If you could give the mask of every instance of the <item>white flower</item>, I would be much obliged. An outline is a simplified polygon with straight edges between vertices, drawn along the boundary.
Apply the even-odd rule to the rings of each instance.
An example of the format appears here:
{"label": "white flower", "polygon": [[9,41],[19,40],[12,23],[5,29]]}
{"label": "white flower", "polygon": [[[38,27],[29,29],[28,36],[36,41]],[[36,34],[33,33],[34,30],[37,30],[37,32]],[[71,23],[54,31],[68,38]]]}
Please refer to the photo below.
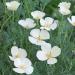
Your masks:
{"label": "white flower", "polygon": [[33,69],[31,61],[27,58],[17,58],[19,59],[15,59],[14,64],[14,66],[17,68],[13,68],[13,72],[14,71],[18,73],[22,73],[21,74],[23,73],[30,74],[33,72],[34,68]]}
{"label": "white flower", "polygon": [[9,2],[6,2],[7,9],[12,11],[16,11],[18,8],[20,4],[18,1],[13,1]]}
{"label": "white flower", "polygon": [[67,2],[61,2],[61,4],[60,2],[58,6],[59,8],[59,12],[63,15],[67,15],[71,13],[70,9],[71,3]]}
{"label": "white flower", "polygon": [[47,59],[47,64],[53,64],[57,63],[57,61],[56,57],[58,57],[60,55],[61,51],[61,49],[57,46],[55,46],[51,48],[51,44],[47,43],[43,43],[45,44],[41,45],[41,49],[43,50],[37,51],[36,57],[37,55],[37,58],[41,61],[46,61]]}
{"label": "white flower", "polygon": [[36,10],[36,11],[31,12],[31,14],[33,18],[38,20],[39,19],[43,18],[45,15],[45,13],[41,11]]}
{"label": "white flower", "polygon": [[9,56],[10,60],[14,61],[15,59],[20,58],[24,58],[28,55],[27,54],[26,50],[25,50],[21,48],[16,47],[18,46],[14,46],[11,48],[11,52],[12,56]]}
{"label": "white flower", "polygon": [[71,3],[67,2],[62,2],[60,3],[59,3],[58,7],[62,8],[65,7],[66,9],[70,9]]}
{"label": "white flower", "polygon": [[35,29],[33,29],[30,33],[31,36],[29,36],[29,41],[33,44],[40,45],[46,41],[43,40],[46,40],[50,38],[49,32],[45,30]]}
{"label": "white flower", "polygon": [[69,17],[68,20],[73,26],[75,26],[75,16],[71,16],[71,20]]}
{"label": "white flower", "polygon": [[33,28],[37,25],[36,24],[33,19],[29,18],[28,18],[24,20],[19,20],[18,23],[23,27],[27,29]]}
{"label": "white flower", "polygon": [[41,29],[45,29],[49,31],[52,29],[53,30],[57,28],[57,21],[52,18],[48,17],[44,18],[46,19],[40,19],[40,23],[42,27],[41,28]]}

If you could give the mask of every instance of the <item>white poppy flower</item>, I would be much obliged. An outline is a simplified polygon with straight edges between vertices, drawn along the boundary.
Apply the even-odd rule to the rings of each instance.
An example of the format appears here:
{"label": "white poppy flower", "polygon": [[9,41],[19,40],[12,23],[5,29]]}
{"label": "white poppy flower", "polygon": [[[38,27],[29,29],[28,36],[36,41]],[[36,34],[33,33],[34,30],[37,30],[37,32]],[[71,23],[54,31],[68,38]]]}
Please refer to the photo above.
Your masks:
{"label": "white poppy flower", "polygon": [[25,28],[28,29],[34,28],[36,25],[36,24],[33,19],[29,18],[28,18],[24,20],[20,20],[18,21],[19,25],[20,25]]}
{"label": "white poppy flower", "polygon": [[22,73],[21,74],[23,73],[30,74],[33,72],[34,68],[33,69],[31,61],[27,58],[19,58],[14,60],[14,66],[17,68],[13,68],[13,72],[14,71],[18,73]]}
{"label": "white poppy flower", "polygon": [[12,56],[9,56],[10,60],[14,61],[15,59],[20,58],[24,58],[28,55],[27,54],[26,50],[25,50],[21,48],[16,47],[18,46],[14,46],[11,48],[11,52]]}
{"label": "white poppy flower", "polygon": [[43,40],[46,40],[50,38],[49,32],[45,30],[35,29],[33,29],[30,33],[31,36],[29,36],[29,41],[33,44],[40,45],[46,41]]}
{"label": "white poppy flower", "polygon": [[71,16],[71,20],[69,17],[68,20],[73,26],[75,26],[75,16]]}
{"label": "white poppy flower", "polygon": [[45,29],[49,31],[52,29],[53,30],[57,28],[57,21],[52,18],[48,17],[44,18],[46,19],[40,19],[40,23],[42,27],[39,28],[41,29]]}
{"label": "white poppy flower", "polygon": [[12,11],[16,11],[18,8],[20,4],[18,1],[13,1],[9,2],[6,2],[7,9]]}
{"label": "white poppy flower", "polygon": [[31,14],[33,18],[38,20],[44,17],[45,15],[45,13],[41,11],[36,10],[36,11],[31,12]]}
{"label": "white poppy flower", "polygon": [[71,13],[71,11],[69,9],[61,8],[60,7],[59,12],[63,15],[67,15]]}
{"label": "white poppy flower", "polygon": [[37,58],[41,61],[46,61],[47,59],[47,64],[53,64],[57,63],[57,61],[56,57],[58,57],[60,55],[61,51],[61,49],[57,46],[55,46],[51,48],[51,44],[47,43],[46,43],[42,45],[41,44],[41,49],[43,50],[37,51],[36,57],[37,55]]}
{"label": "white poppy flower", "polygon": [[59,12],[63,15],[67,15],[71,13],[70,9],[71,3],[67,2],[61,2],[61,4],[60,2],[58,6],[59,8]]}
{"label": "white poppy flower", "polygon": [[67,2],[62,2],[60,3],[59,3],[58,7],[62,8],[65,7],[66,9],[70,9],[71,3]]}

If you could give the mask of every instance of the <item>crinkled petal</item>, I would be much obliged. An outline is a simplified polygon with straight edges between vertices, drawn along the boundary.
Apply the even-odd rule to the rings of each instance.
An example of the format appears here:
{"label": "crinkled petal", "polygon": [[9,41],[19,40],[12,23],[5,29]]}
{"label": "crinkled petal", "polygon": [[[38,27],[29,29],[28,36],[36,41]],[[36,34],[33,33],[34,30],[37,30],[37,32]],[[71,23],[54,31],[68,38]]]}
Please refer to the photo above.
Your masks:
{"label": "crinkled petal", "polygon": [[54,20],[54,19],[50,17],[46,17],[45,20],[48,24],[52,24]]}

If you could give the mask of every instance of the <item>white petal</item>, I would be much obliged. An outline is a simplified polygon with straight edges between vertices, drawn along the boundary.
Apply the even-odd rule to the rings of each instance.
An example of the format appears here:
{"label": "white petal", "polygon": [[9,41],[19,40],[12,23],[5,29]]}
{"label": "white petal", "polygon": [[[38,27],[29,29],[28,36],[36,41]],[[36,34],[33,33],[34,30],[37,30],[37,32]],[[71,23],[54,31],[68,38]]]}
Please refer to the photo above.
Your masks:
{"label": "white petal", "polygon": [[17,46],[13,46],[11,49],[11,52],[12,56],[16,56],[18,52],[18,47]]}
{"label": "white petal", "polygon": [[32,66],[28,66],[25,70],[25,73],[28,74],[32,74],[32,73],[34,69]]}
{"label": "white petal", "polygon": [[25,21],[26,20],[20,20],[18,21],[19,25],[20,25],[24,27],[26,26]]}
{"label": "white petal", "polygon": [[10,56],[9,57],[11,61],[14,61],[14,57]]}
{"label": "white petal", "polygon": [[14,71],[18,73],[22,73],[20,74],[25,73],[25,70],[23,69],[17,68],[13,68],[13,72]]}
{"label": "white petal", "polygon": [[53,21],[55,22],[51,25],[51,29],[54,30],[57,28],[57,23],[58,25],[57,21]]}
{"label": "white petal", "polygon": [[37,40],[34,38],[30,36],[28,38],[31,43],[33,44],[37,44]]}
{"label": "white petal", "polygon": [[61,54],[61,50],[58,46],[54,46],[51,51],[51,55],[52,57],[56,57],[60,55]]}
{"label": "white petal", "polygon": [[18,58],[14,60],[14,66],[16,67],[20,67],[21,65],[26,66],[24,67],[31,66],[32,65],[31,61],[27,58]]}
{"label": "white petal", "polygon": [[51,48],[51,44],[49,43],[44,43],[41,45],[41,49],[44,51],[46,51],[50,52]]}
{"label": "white petal", "polygon": [[37,54],[36,55],[39,60],[43,61],[47,60],[47,59],[46,55],[44,51],[37,51]]}
{"label": "white petal", "polygon": [[72,22],[74,22],[75,24],[75,16],[72,16]]}
{"label": "white petal", "polygon": [[25,28],[29,29],[35,27],[36,25],[34,22],[34,20],[30,18],[26,18],[26,20],[19,20],[18,23]]}
{"label": "white petal", "polygon": [[69,15],[71,12],[69,9],[61,8],[60,7],[59,12],[63,15]]}
{"label": "white petal", "polygon": [[12,1],[10,2],[6,2],[6,7],[7,5],[8,10],[12,10],[13,11],[17,10],[20,4],[18,1]]}
{"label": "white petal", "polygon": [[41,30],[40,34],[40,38],[44,40],[45,40],[50,38],[50,36],[49,32],[45,30]]}
{"label": "white petal", "polygon": [[6,6],[10,6],[10,2],[6,2]]}
{"label": "white petal", "polygon": [[46,17],[45,20],[47,22],[49,23],[47,24],[52,24],[54,20],[54,19],[50,17]]}
{"label": "white petal", "polygon": [[21,58],[23,58],[27,56],[27,53],[25,49],[19,48],[19,53]]}
{"label": "white petal", "polygon": [[36,38],[39,37],[40,31],[40,29],[33,29],[32,31],[31,29],[30,35]]}
{"label": "white petal", "polygon": [[57,63],[57,59],[55,58],[51,58],[47,60],[47,64],[53,64]]}
{"label": "white petal", "polygon": [[36,10],[36,11],[31,12],[31,14],[33,18],[38,20],[39,19],[43,18],[45,15],[45,13],[41,11]]}
{"label": "white petal", "polygon": [[70,23],[72,24],[72,20],[69,18],[67,18]]}
{"label": "white petal", "polygon": [[40,19],[40,22],[41,26],[45,26],[45,20],[44,19]]}

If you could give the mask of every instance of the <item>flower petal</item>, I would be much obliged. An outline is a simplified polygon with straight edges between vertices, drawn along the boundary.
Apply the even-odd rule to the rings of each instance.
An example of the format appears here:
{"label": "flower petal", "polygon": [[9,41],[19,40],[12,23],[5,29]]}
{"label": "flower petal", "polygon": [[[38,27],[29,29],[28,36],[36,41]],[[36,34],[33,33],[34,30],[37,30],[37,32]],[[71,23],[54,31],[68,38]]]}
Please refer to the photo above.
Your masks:
{"label": "flower petal", "polygon": [[49,43],[44,43],[41,45],[41,49],[44,51],[46,51],[50,52],[51,48],[51,44]]}
{"label": "flower petal", "polygon": [[30,38],[28,38],[31,43],[33,44],[37,44],[37,40],[34,38],[30,36],[28,37]]}
{"label": "flower petal", "polygon": [[18,24],[24,27],[26,27],[25,20],[20,20],[19,19]]}
{"label": "flower petal", "polygon": [[35,27],[36,25],[34,22],[34,20],[30,18],[26,18],[25,20],[19,20],[18,23],[25,28],[29,29]]}
{"label": "flower petal", "polygon": [[11,61],[14,61],[14,57],[10,56],[9,57]]}
{"label": "flower petal", "polygon": [[53,21],[55,22],[51,25],[51,29],[54,30],[57,28],[58,21]]}
{"label": "flower petal", "polygon": [[40,34],[40,38],[43,40],[49,39],[50,37],[50,36],[49,32],[45,30],[41,30]]}
{"label": "flower petal", "polygon": [[61,50],[58,46],[54,46],[51,51],[51,55],[52,57],[56,57],[60,55],[61,54]]}
{"label": "flower petal", "polygon": [[32,17],[37,20],[38,20],[44,17],[45,15],[45,13],[41,11],[37,10],[32,12],[31,13]]}
{"label": "flower petal", "polygon": [[25,73],[28,74],[32,74],[32,73],[34,69],[32,66],[28,66],[25,70]]}
{"label": "flower petal", "polygon": [[18,1],[12,1],[10,2],[6,2],[6,7],[7,5],[8,10],[14,11],[17,10],[20,4]]}
{"label": "flower petal", "polygon": [[20,74],[25,73],[25,70],[23,69],[17,68],[13,68],[13,72],[14,71],[18,73],[22,73]]}
{"label": "flower petal", "polygon": [[25,49],[19,48],[19,53],[21,58],[23,58],[27,56],[27,53]]}
{"label": "flower petal", "polygon": [[14,66],[16,67],[20,67],[20,65],[26,66],[24,67],[31,66],[32,65],[31,61],[27,58],[18,58],[14,60]]}
{"label": "flower petal", "polygon": [[39,37],[40,31],[40,29],[33,29],[32,31],[31,29],[30,35],[36,38]]}
{"label": "flower petal", "polygon": [[75,23],[75,16],[70,17],[72,18],[72,22]]}
{"label": "flower petal", "polygon": [[57,59],[55,58],[51,58],[47,60],[47,64],[53,64],[57,63]]}
{"label": "flower petal", "polygon": [[43,61],[47,60],[47,59],[46,55],[44,51],[37,51],[37,54],[36,55],[39,60]]}
{"label": "flower petal", "polygon": [[12,56],[16,56],[18,52],[18,47],[17,46],[13,46],[11,49],[11,52]]}

